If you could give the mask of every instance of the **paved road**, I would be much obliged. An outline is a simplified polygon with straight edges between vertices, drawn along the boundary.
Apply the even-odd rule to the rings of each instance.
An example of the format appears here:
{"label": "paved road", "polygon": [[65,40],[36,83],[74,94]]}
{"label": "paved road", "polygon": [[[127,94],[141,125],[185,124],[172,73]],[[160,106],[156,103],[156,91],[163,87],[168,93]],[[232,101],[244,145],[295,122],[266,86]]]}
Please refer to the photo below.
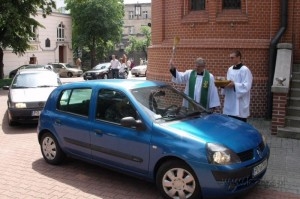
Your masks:
{"label": "paved road", "polygon": [[[9,127],[7,121],[6,109],[7,91],[0,90],[0,144],[1,148],[0,155],[0,198],[61,198],[71,199],[78,198],[117,199],[162,199],[156,188],[153,184],[115,172],[93,165],[88,164],[80,161],[71,159],[62,165],[56,166],[46,164],[42,157],[37,140],[36,129],[36,125],[21,125],[14,127]],[[282,139],[270,135],[269,130],[270,125],[268,121],[254,120],[249,121],[268,136],[268,142],[271,148],[271,155],[267,173],[263,180],[259,185],[244,196],[239,198],[246,199],[277,199],[281,198],[294,199],[300,199],[300,162],[299,158],[300,150],[300,144],[299,140]]]}

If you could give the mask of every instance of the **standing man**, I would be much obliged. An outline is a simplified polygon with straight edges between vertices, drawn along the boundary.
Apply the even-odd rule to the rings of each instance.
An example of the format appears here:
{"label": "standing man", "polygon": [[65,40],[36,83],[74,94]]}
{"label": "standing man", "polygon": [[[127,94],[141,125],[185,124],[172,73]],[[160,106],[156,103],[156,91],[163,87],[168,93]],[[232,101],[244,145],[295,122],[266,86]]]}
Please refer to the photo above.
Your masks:
{"label": "standing man", "polygon": [[115,55],[112,55],[111,66],[112,74],[112,78],[118,79],[119,77],[119,73],[120,61],[119,63],[118,59],[116,59]]}
{"label": "standing man", "polygon": [[244,65],[241,61],[241,55],[240,51],[235,51],[230,54],[230,58],[233,65],[228,69],[227,74],[227,80],[232,81],[228,85],[224,87],[221,92],[225,95],[224,101],[223,114],[227,115],[246,122],[247,118],[250,114],[250,90],[252,86],[253,77],[251,72],[248,67]]}
{"label": "standing man", "polygon": [[187,70],[184,72],[180,72],[176,69],[172,60],[170,60],[170,71],[172,75],[172,82],[179,84],[186,84],[184,92],[190,97],[202,105],[203,107],[211,109],[220,106],[220,102],[218,92],[214,82],[214,76],[205,69],[206,65],[204,58],[197,58],[195,61],[195,68],[192,70]]}

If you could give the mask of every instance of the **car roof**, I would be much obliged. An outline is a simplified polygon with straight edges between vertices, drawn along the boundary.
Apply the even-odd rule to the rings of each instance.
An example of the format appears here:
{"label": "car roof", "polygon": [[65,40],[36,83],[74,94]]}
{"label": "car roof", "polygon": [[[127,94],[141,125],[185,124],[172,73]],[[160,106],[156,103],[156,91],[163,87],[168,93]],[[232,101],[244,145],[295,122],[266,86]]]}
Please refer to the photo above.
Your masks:
{"label": "car roof", "polygon": [[155,86],[162,86],[167,85],[167,83],[159,81],[147,80],[125,79],[102,79],[98,80],[92,80],[86,81],[74,82],[68,83],[63,85],[61,89],[70,89],[78,87],[84,88],[82,87],[100,87],[98,86],[109,88],[119,88],[122,90],[134,89],[139,88]]}

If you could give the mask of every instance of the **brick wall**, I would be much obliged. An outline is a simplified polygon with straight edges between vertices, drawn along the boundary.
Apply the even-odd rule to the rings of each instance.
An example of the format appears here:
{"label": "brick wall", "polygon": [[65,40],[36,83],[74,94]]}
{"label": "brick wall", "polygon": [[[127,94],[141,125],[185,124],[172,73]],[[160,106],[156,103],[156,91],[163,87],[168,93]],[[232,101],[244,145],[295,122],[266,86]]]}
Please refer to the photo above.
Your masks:
{"label": "brick wall", "polygon": [[[227,69],[230,65],[229,58],[229,53],[236,49],[241,50],[243,57],[243,63],[249,67],[253,74],[254,79],[251,94],[251,117],[265,117],[267,110],[267,87],[269,68],[269,45],[271,40],[276,34],[280,26],[280,0],[270,0],[266,1],[254,0],[242,0],[242,10],[229,10],[223,11],[221,6],[222,0],[218,0],[206,1],[206,11],[190,12],[188,9],[189,0],[173,1],[152,0],[152,45],[149,49],[147,79],[159,80],[171,83],[171,77],[168,64],[171,56],[173,39],[176,35],[182,38],[178,44],[174,61],[177,66],[178,70],[183,71],[194,67],[194,60],[198,57],[203,57],[207,63],[207,68],[215,76],[226,76]],[[296,9],[300,7],[300,2],[296,0],[290,0],[288,7],[288,26],[286,31],[280,42],[286,42],[293,43],[294,62],[300,62],[299,37],[299,22],[300,12]],[[174,85],[182,90],[183,86]]]}

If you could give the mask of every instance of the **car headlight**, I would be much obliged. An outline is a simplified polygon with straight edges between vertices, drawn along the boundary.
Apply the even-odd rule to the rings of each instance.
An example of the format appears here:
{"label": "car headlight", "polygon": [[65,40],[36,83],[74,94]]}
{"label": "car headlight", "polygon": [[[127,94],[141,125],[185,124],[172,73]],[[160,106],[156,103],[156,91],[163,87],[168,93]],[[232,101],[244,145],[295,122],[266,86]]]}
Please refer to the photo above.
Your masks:
{"label": "car headlight", "polygon": [[207,149],[207,156],[209,163],[214,164],[218,164],[223,165],[237,163],[241,162],[240,158],[237,155],[237,154],[230,149],[222,145],[213,143],[207,143],[206,147]]}
{"label": "car headlight", "polygon": [[12,103],[12,108],[26,108],[26,103]]}

